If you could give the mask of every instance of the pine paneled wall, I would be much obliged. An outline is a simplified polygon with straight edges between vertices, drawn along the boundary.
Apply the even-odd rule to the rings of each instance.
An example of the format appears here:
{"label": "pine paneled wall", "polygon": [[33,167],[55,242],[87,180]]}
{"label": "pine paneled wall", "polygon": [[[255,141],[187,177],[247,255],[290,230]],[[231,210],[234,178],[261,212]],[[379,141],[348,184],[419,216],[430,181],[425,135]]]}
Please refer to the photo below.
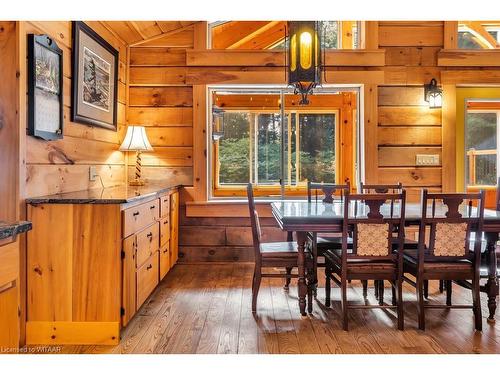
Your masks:
{"label": "pine paneled wall", "polygon": [[[118,132],[101,128],[71,122],[70,108],[71,104],[71,81],[72,77],[71,56],[72,39],[71,34],[71,21],[31,21],[20,23],[21,41],[21,51],[26,51],[26,35],[31,33],[40,34],[47,34],[55,39],[58,45],[63,50],[64,100],[64,126],[63,130],[64,138],[56,141],[45,141],[26,135],[26,176],[25,197],[30,197],[81,190],[101,186],[99,179],[93,182],[89,181],[89,166],[94,165],[105,186],[119,185],[125,181],[125,165],[123,153],[118,151],[119,144],[122,138],[125,128],[126,94],[127,60],[127,51],[126,44],[111,32],[102,22],[92,21],[86,23],[119,51],[118,102]],[[25,78],[21,83],[21,92],[27,92]],[[21,108],[21,113],[26,113],[26,101]]]}
{"label": "pine paneled wall", "polygon": [[[150,181],[159,181],[169,178],[174,178],[183,185],[193,185],[193,87],[185,84],[186,49],[193,49],[193,27],[185,27],[161,37],[130,48],[130,63],[129,104],[127,118],[128,123],[146,126],[148,137],[155,151],[142,154],[143,176]],[[131,171],[135,162],[135,158],[129,157],[129,171]]]}
{"label": "pine paneled wall", "polygon": [[[429,109],[424,99],[423,85],[429,83],[432,78],[436,78],[440,83],[440,73],[437,67],[437,53],[443,46],[443,36],[444,22],[379,22],[379,48],[386,50],[385,84],[378,86],[378,116],[377,131],[378,153],[378,183],[392,183],[399,181],[409,188],[408,192],[410,201],[419,201],[420,189],[424,187],[434,191],[440,191],[442,186],[442,170],[441,166],[442,152],[442,120],[441,109]],[[440,166],[416,166],[416,154],[439,154]]]}

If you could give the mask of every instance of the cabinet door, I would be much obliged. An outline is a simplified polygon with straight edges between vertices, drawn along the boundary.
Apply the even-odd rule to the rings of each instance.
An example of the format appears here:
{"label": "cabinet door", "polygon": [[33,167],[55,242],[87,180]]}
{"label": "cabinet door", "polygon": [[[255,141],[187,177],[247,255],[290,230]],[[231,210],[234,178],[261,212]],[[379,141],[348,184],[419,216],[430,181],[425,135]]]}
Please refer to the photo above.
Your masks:
{"label": "cabinet door", "polygon": [[171,231],[170,240],[171,262],[171,267],[177,262],[178,256],[178,234],[179,228],[178,230],[179,214],[179,193],[176,191],[171,194],[170,205],[170,225]]}
{"label": "cabinet door", "polygon": [[138,310],[159,283],[159,255],[157,250],[141,267],[137,269],[137,308]]}
{"label": "cabinet door", "polygon": [[16,285],[16,281],[12,281],[4,285],[0,285],[0,348],[18,348],[19,344],[19,313],[18,290]]}
{"label": "cabinet door", "polygon": [[137,249],[136,254],[136,265],[138,269],[154,252],[158,251],[159,247],[159,225],[156,221],[155,223],[148,227],[143,230],[136,235],[136,247]]}
{"label": "cabinet door", "polygon": [[122,302],[122,325],[126,326],[130,319],[132,318],[136,311],[136,260],[135,262],[136,254],[136,236],[133,235],[123,240],[123,251],[122,255],[123,261],[123,279]]}

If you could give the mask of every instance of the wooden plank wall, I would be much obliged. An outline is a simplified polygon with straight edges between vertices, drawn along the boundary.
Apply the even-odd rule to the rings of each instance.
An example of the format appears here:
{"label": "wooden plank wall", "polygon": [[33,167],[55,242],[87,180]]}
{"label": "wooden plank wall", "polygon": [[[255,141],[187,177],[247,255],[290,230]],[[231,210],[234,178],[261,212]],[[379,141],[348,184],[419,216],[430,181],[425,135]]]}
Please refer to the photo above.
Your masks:
{"label": "wooden plank wall", "polygon": [[[128,123],[146,126],[148,137],[155,151],[142,154],[142,161],[144,177],[151,181],[172,178],[184,185],[193,185],[193,87],[185,84],[186,49],[193,49],[194,39],[193,25],[170,32],[161,37],[130,48],[130,64],[129,103],[127,118]],[[129,169],[133,168],[135,157],[129,157]]]}
{"label": "wooden plank wall", "polygon": [[[429,109],[424,99],[423,84],[429,83],[432,76],[440,82],[440,73],[437,67],[437,52],[443,47],[443,22],[385,22],[379,22],[379,48],[386,49],[386,79],[384,84],[378,86],[378,124],[377,131],[378,153],[378,183],[390,183],[398,180],[408,187],[415,187],[409,190],[409,199],[415,201],[419,199],[419,189],[425,187],[440,191],[442,186],[442,170],[441,166],[442,152],[441,109]],[[416,154],[438,154],[441,163],[437,166],[416,166]]]}
{"label": "wooden plank wall", "polygon": [[[71,122],[70,108],[71,102],[71,81],[72,77],[71,60],[71,48],[72,42],[70,21],[31,21],[21,23],[20,45],[21,51],[26,50],[26,35],[30,33],[41,34],[46,34],[55,39],[59,47],[63,50],[64,66],[63,70],[64,80],[64,139],[56,141],[43,141],[30,136],[26,136],[26,176],[25,197],[30,197],[63,192],[76,191],[101,186],[99,180],[93,182],[89,181],[89,166],[94,165],[105,186],[111,186],[123,183],[125,179],[125,159],[123,153],[117,150],[125,129],[127,57],[126,44],[101,22],[93,21],[86,23],[119,51],[118,116],[118,132],[114,131]],[[21,79],[21,92],[26,92],[26,80]],[[24,102],[19,113],[26,113],[26,102]],[[21,117],[21,128],[26,127],[26,119]],[[21,61],[21,71],[26,72],[25,61]]]}

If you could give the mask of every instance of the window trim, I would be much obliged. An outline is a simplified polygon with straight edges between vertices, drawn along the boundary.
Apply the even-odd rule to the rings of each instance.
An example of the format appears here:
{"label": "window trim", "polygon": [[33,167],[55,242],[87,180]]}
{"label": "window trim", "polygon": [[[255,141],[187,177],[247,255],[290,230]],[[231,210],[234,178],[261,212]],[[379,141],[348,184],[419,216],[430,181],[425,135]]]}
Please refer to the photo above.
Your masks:
{"label": "window trim", "polygon": [[[325,84],[319,89],[324,93],[334,94],[340,92],[351,92],[356,93],[356,105],[352,112],[352,132],[352,138],[348,140],[352,146],[352,171],[345,171],[341,168],[339,156],[335,160],[336,168],[341,172],[335,175],[338,181],[346,176],[352,175],[351,184],[352,189],[356,189],[357,183],[364,174],[363,146],[359,143],[363,141],[363,126],[362,89],[363,85],[329,85]],[[211,111],[207,110],[207,144],[209,152],[207,156],[207,185],[209,201],[242,198],[246,197],[245,185],[226,187],[220,186],[216,188],[215,179],[218,175],[216,159],[217,151],[211,139],[212,125]],[[289,87],[278,85],[207,85],[207,108],[212,108],[213,91],[250,91],[254,92],[265,91],[274,91],[285,94],[293,92]],[[255,195],[259,197],[281,197],[281,186],[269,186],[261,185],[255,187]],[[300,185],[287,185],[285,190],[286,196],[304,196],[306,192],[306,184]],[[336,116],[336,134],[340,137],[340,122],[342,118],[342,111],[338,109],[338,116]],[[311,109],[303,112],[318,113],[322,112],[332,113],[332,110]],[[342,139],[337,140],[335,153],[340,156]],[[269,110],[268,113],[276,113],[276,111]],[[255,112],[264,113],[263,109]]]}

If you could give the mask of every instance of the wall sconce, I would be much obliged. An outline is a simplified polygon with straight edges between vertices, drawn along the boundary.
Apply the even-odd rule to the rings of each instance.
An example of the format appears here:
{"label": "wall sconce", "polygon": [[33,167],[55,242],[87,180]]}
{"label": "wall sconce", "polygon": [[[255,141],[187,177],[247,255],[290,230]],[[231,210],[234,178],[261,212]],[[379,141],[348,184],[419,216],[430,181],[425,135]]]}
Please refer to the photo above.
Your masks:
{"label": "wall sconce", "polygon": [[223,120],[225,111],[221,108],[213,104],[212,109],[212,137],[213,141],[217,141],[221,139],[224,135],[224,122]]}
{"label": "wall sconce", "polygon": [[309,104],[307,97],[313,90],[316,86],[321,84],[321,49],[322,45],[319,33],[321,23],[314,21],[288,21],[287,26],[289,33],[289,41],[288,62],[287,66],[288,72],[288,85],[294,87],[294,93],[301,95],[300,105],[305,105]]}
{"label": "wall sconce", "polygon": [[437,82],[436,79],[432,78],[429,84],[424,85],[424,100],[429,103],[429,108],[441,108],[442,106],[442,90],[441,88],[437,86]]}

